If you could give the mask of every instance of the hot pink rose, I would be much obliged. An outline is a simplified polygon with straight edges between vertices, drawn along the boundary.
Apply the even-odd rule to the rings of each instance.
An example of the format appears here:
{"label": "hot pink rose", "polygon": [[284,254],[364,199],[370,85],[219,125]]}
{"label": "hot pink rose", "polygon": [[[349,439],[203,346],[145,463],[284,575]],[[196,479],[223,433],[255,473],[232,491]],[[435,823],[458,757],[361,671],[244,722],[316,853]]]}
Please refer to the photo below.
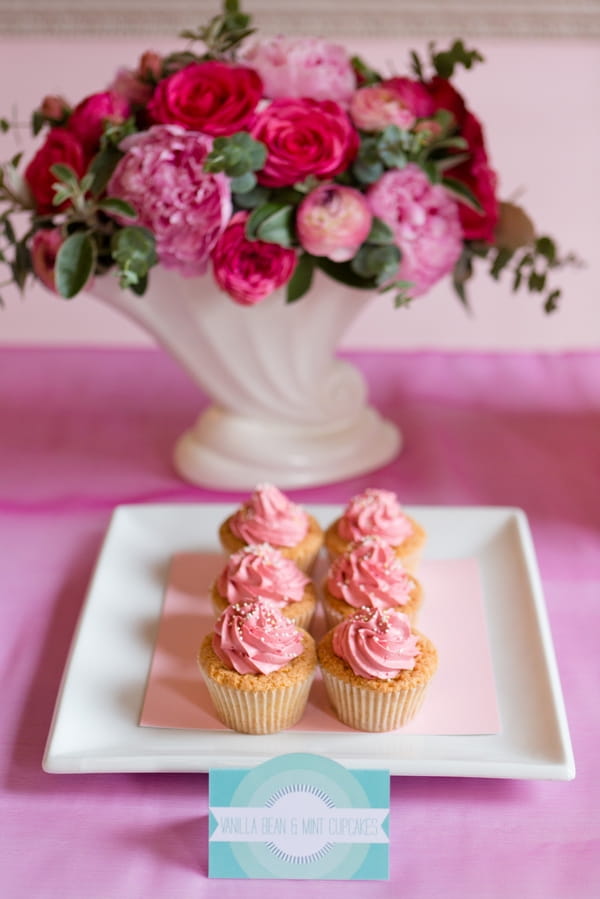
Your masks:
{"label": "hot pink rose", "polygon": [[460,216],[465,239],[480,240],[492,243],[499,216],[499,208],[496,194],[497,177],[489,164],[482,127],[478,119],[468,110],[462,97],[447,79],[435,77],[427,85],[427,89],[435,104],[436,108],[449,110],[454,116],[459,133],[467,141],[470,159],[448,171],[448,175],[459,180],[471,189],[484,210],[482,214],[461,203]]}
{"label": "hot pink rose", "polygon": [[99,147],[100,139],[106,122],[121,123],[127,119],[131,111],[129,103],[121,96],[110,91],[90,95],[76,106],[67,123],[67,130],[78,138],[87,154],[93,155]]}
{"label": "hot pink rose", "polygon": [[237,302],[243,305],[254,305],[291,279],[296,263],[296,255],[294,251],[273,243],[248,240],[245,235],[245,226],[249,213],[239,212],[234,215],[219,240],[212,254],[213,272],[217,284]]}
{"label": "hot pink rose", "polygon": [[301,245],[310,253],[317,256],[324,256],[336,262],[343,262],[352,259],[369,233],[372,223],[372,213],[364,196],[357,189],[332,183],[326,183],[321,185],[309,193],[300,204],[296,218],[296,228]]}
{"label": "hot pink rose", "polygon": [[282,36],[276,36],[255,42],[244,54],[244,60],[258,71],[263,82],[265,96],[271,99],[283,97],[292,98],[306,97],[315,100],[332,100],[347,106],[356,84],[356,77],[348,55],[344,47],[321,39],[306,37],[289,38]]}
{"label": "hot pink rose", "polygon": [[359,143],[358,135],[344,110],[334,101],[316,101],[308,99],[282,99],[275,99],[270,105],[257,114],[252,130],[252,136],[266,145],[268,153],[264,168],[257,175],[259,182],[268,187],[290,186],[310,175],[323,178],[333,177],[347,168],[356,155]]}
{"label": "hot pink rose", "polygon": [[228,179],[221,173],[213,174],[206,173],[203,168],[204,161],[212,146],[211,138],[174,126],[161,125],[127,138],[120,145],[126,153],[117,166],[108,187],[110,195],[120,197],[130,203],[138,213],[138,223],[149,228],[155,234],[157,254],[164,267],[175,269],[185,276],[200,275],[206,270],[210,254],[231,214],[231,199]]}
{"label": "hot pink rose", "polygon": [[416,81],[406,77],[393,77],[382,82],[382,86],[390,90],[393,90],[405,108],[411,112],[417,118],[421,118],[431,116],[434,112],[436,107],[429,93],[424,85],[420,81]]}
{"label": "hot pink rose", "polygon": [[404,168],[387,171],[369,190],[368,199],[374,214],[380,218],[391,228],[397,245],[403,253],[397,276],[402,280],[410,281],[415,286],[408,292],[414,297],[425,292],[440,279],[452,270],[462,250],[462,233],[457,204],[442,186],[432,184],[422,170],[416,165],[411,163]]}
{"label": "hot pink rose", "polygon": [[57,254],[63,242],[63,237],[60,229],[44,229],[36,232],[32,238],[31,247],[31,258],[34,275],[50,290],[56,292],[54,272]]}
{"label": "hot pink rose", "polygon": [[170,123],[214,136],[227,136],[247,127],[262,96],[262,83],[258,73],[249,68],[213,60],[191,64],[160,81],[148,106],[148,111],[153,121],[160,123]]}
{"label": "hot pink rose", "polygon": [[57,178],[50,170],[51,166],[58,163],[70,166],[80,178],[87,168],[87,158],[79,139],[73,134],[62,128],[53,128],[49,132],[44,143],[31,160],[25,170],[24,176],[33,196],[37,212],[43,214],[50,214],[66,208],[69,204],[68,200],[59,207],[53,205],[53,199],[55,195],[52,185],[57,182]]}

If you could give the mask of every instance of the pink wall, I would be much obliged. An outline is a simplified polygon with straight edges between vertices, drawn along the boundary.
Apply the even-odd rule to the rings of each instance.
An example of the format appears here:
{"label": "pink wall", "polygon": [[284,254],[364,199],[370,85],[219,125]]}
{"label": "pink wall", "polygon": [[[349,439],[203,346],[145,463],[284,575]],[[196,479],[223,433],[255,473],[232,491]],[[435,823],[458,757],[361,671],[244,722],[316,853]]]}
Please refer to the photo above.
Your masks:
{"label": "pink wall", "polygon": [[[473,315],[466,314],[445,283],[404,310],[394,311],[387,296],[375,298],[345,337],[347,347],[539,348],[548,350],[600,347],[600,268],[597,244],[600,237],[600,178],[597,171],[600,154],[600,45],[598,41],[552,40],[478,40],[473,42],[483,52],[487,62],[474,71],[461,73],[458,83],[486,127],[493,163],[500,176],[501,194],[505,199],[519,197],[540,228],[555,235],[565,249],[574,249],[587,263],[585,268],[557,275],[565,291],[560,313],[545,317],[535,296],[512,295],[508,286],[496,284],[481,273],[471,285]],[[119,65],[133,65],[144,49],[170,50],[179,45],[170,39],[58,38],[12,38],[0,40],[0,114],[25,121],[44,93],[59,93],[74,102],[92,91],[103,89]],[[36,287],[22,299],[13,289],[3,289],[5,308],[0,311],[0,343],[84,343],[149,344],[151,338],[92,298],[80,297],[67,303]],[[404,72],[409,48],[425,48],[426,41],[347,41],[348,46],[382,68]],[[0,137],[0,158],[7,159],[18,150],[32,148],[26,128],[16,145],[13,134]]]}

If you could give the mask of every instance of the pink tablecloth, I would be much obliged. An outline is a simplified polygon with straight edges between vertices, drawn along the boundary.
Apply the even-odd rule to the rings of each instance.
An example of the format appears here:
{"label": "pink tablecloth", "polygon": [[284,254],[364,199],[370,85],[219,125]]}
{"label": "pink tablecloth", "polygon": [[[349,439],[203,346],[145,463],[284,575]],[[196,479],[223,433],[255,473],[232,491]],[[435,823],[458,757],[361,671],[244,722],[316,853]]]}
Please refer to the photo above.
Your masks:
{"label": "pink tablecloth", "polygon": [[[204,400],[171,359],[156,350],[0,350],[0,578],[2,607],[0,753],[0,895],[9,899],[132,899],[152,897],[245,896],[304,896],[304,883],[212,881],[207,880],[207,779],[205,775],[44,775],[41,760],[61,673],[94,560],[112,508],[123,502],[235,500],[242,495],[206,492],[180,482],[170,466],[172,442],[192,421]],[[339,484],[293,492],[299,502],[341,502],[368,484],[394,489],[404,503],[514,505],[525,508],[533,530],[575,751],[577,778],[571,782],[392,778],[392,882],[369,884],[369,895],[493,899],[507,896],[587,899],[600,894],[600,792],[598,775],[600,652],[600,353],[547,356],[426,353],[398,355],[356,354],[352,358],[366,374],[376,406],[403,427],[406,449],[396,461],[376,473]],[[328,896],[364,897],[364,884],[329,883]]]}

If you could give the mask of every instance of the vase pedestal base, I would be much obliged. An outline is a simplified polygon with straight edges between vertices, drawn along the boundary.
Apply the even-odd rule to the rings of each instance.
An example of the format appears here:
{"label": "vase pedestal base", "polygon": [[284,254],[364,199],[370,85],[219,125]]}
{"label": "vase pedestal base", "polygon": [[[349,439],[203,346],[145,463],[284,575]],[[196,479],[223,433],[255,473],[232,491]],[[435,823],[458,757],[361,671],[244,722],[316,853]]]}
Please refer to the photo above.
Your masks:
{"label": "vase pedestal base", "polygon": [[191,483],[215,489],[252,490],[257,484],[267,482],[285,488],[316,486],[341,480],[374,470],[392,460],[401,449],[401,434],[394,424],[384,419],[371,406],[363,406],[351,420],[333,425],[295,424],[248,419],[225,412],[212,406],[200,416],[194,426],[181,437],[175,447],[174,464],[179,474]]}

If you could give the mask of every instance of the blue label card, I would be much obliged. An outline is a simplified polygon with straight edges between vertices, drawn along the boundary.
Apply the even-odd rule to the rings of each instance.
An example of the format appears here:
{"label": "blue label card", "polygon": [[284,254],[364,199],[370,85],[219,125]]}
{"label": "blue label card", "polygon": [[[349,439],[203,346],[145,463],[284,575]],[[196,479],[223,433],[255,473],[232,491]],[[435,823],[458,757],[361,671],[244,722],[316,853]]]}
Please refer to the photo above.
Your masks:
{"label": "blue label card", "polygon": [[294,753],[276,757],[251,769],[212,769],[209,775],[209,876],[213,878],[244,879],[262,879],[385,880],[389,878],[389,804],[390,784],[388,771],[350,770],[326,757],[305,753]]}

